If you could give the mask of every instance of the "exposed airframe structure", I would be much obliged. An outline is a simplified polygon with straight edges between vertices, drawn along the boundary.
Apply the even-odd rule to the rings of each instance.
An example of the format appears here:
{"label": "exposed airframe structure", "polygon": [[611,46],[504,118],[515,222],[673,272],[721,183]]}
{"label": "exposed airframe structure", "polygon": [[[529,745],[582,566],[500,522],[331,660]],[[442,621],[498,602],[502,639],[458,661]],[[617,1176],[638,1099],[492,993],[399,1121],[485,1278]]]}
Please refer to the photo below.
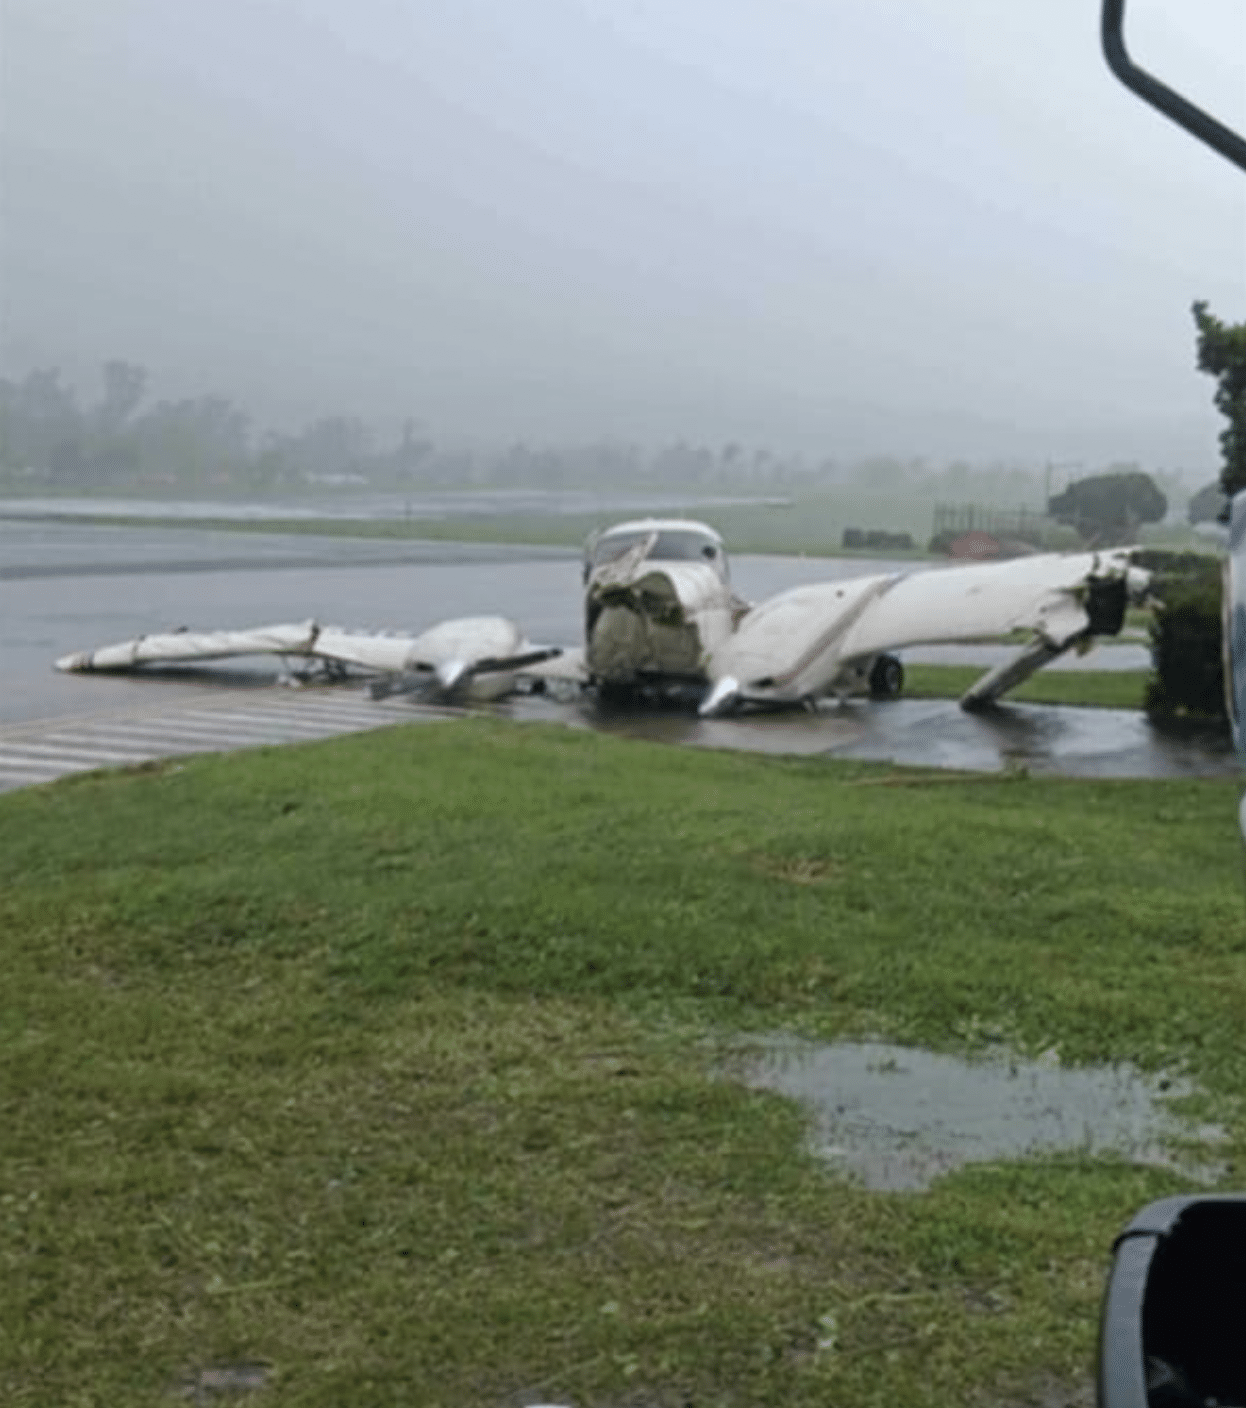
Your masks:
{"label": "exposed airframe structure", "polygon": [[313,662],[336,675],[359,669],[375,676],[374,694],[417,689],[443,697],[498,698],[527,681],[554,676],[612,692],[692,691],[702,714],[725,714],[746,706],[772,707],[811,704],[826,696],[898,693],[903,679],[901,664],[890,652],[909,645],[1025,634],[1016,656],[978,679],[960,701],[965,708],[985,707],[1059,654],[1120,630],[1128,600],[1145,592],[1149,575],[1130,565],[1130,549],[1070,554],[1039,554],[1004,562],[918,569],[794,587],[753,607],[733,593],[723,541],[713,528],[693,520],[651,519],[621,523],[589,540],[584,561],[584,649],[532,645],[516,624],[498,615],[448,620],[418,635],[347,631],[307,622],[234,631],[179,631],[149,635],[59,659],[56,668],[68,671],[123,671],[143,666],[270,654],[292,663]]}

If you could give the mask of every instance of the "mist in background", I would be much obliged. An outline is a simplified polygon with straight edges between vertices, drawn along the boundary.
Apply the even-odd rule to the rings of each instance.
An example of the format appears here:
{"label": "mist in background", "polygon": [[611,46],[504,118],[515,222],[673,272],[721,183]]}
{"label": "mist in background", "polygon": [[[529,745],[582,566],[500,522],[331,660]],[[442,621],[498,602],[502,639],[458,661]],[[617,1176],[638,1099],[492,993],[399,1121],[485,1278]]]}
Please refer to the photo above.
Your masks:
{"label": "mist in background", "polygon": [[[0,0],[0,375],[53,365],[93,391],[109,358],[144,366],[170,402],[211,392],[286,432],[328,414],[360,418],[396,447],[428,432],[440,443],[585,442],[767,446],[817,462],[882,455],[1097,464],[1130,460],[1210,480],[1219,465],[1211,382],[1194,371],[1193,299],[1230,321],[1246,318],[1246,178],[1139,102],[1110,76],[1098,50],[1098,0],[999,5],[998,0],[454,0],[212,0]],[[1235,0],[1130,0],[1127,33],[1134,59],[1240,130],[1246,127],[1246,8]]]}

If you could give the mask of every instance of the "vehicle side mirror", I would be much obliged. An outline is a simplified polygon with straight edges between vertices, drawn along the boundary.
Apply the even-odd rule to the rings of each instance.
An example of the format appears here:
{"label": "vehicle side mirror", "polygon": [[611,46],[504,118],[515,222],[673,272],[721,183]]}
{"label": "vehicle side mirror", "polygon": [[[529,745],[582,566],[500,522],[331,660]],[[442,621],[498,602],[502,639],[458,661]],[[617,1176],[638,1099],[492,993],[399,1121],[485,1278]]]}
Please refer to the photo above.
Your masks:
{"label": "vehicle side mirror", "polygon": [[1171,1197],[1150,1204],[1137,1214],[1114,1244],[1114,1260],[1101,1314],[1097,1398],[1099,1408],[1205,1408],[1211,1404],[1246,1404],[1246,1194]]}
{"label": "vehicle side mirror", "polygon": [[1231,502],[1228,550],[1224,565],[1223,616],[1224,670],[1227,710],[1233,728],[1234,742],[1239,754],[1246,762],[1246,490],[1235,496]]}

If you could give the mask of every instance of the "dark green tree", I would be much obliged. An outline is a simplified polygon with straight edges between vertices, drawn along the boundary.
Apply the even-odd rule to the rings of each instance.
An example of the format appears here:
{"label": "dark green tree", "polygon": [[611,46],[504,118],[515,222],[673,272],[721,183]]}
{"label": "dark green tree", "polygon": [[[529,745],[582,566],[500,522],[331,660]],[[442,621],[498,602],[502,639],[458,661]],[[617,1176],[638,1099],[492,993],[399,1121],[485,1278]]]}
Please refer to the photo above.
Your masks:
{"label": "dark green tree", "polygon": [[1047,513],[1058,521],[1072,526],[1084,537],[1102,544],[1125,542],[1134,537],[1140,524],[1161,521],[1167,512],[1167,500],[1149,476],[1135,467],[1122,467],[1106,473],[1088,477],[1070,484],[1064,492],[1049,499]]}
{"label": "dark green tree", "polygon": [[1218,379],[1213,403],[1229,423],[1219,437],[1223,458],[1220,483],[1225,494],[1232,495],[1246,487],[1246,323],[1226,324],[1208,312],[1206,301],[1198,301],[1191,306],[1197,329],[1197,368]]}

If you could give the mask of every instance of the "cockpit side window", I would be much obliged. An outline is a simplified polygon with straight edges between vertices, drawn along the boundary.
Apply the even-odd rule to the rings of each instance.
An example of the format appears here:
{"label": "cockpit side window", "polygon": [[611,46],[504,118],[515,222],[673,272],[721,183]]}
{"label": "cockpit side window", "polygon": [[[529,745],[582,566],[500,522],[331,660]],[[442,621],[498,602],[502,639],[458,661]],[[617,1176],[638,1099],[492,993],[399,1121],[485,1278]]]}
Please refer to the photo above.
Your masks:
{"label": "cockpit side window", "polygon": [[609,534],[598,539],[591,549],[591,566],[598,567],[617,560],[648,535],[636,532],[632,533]]}

